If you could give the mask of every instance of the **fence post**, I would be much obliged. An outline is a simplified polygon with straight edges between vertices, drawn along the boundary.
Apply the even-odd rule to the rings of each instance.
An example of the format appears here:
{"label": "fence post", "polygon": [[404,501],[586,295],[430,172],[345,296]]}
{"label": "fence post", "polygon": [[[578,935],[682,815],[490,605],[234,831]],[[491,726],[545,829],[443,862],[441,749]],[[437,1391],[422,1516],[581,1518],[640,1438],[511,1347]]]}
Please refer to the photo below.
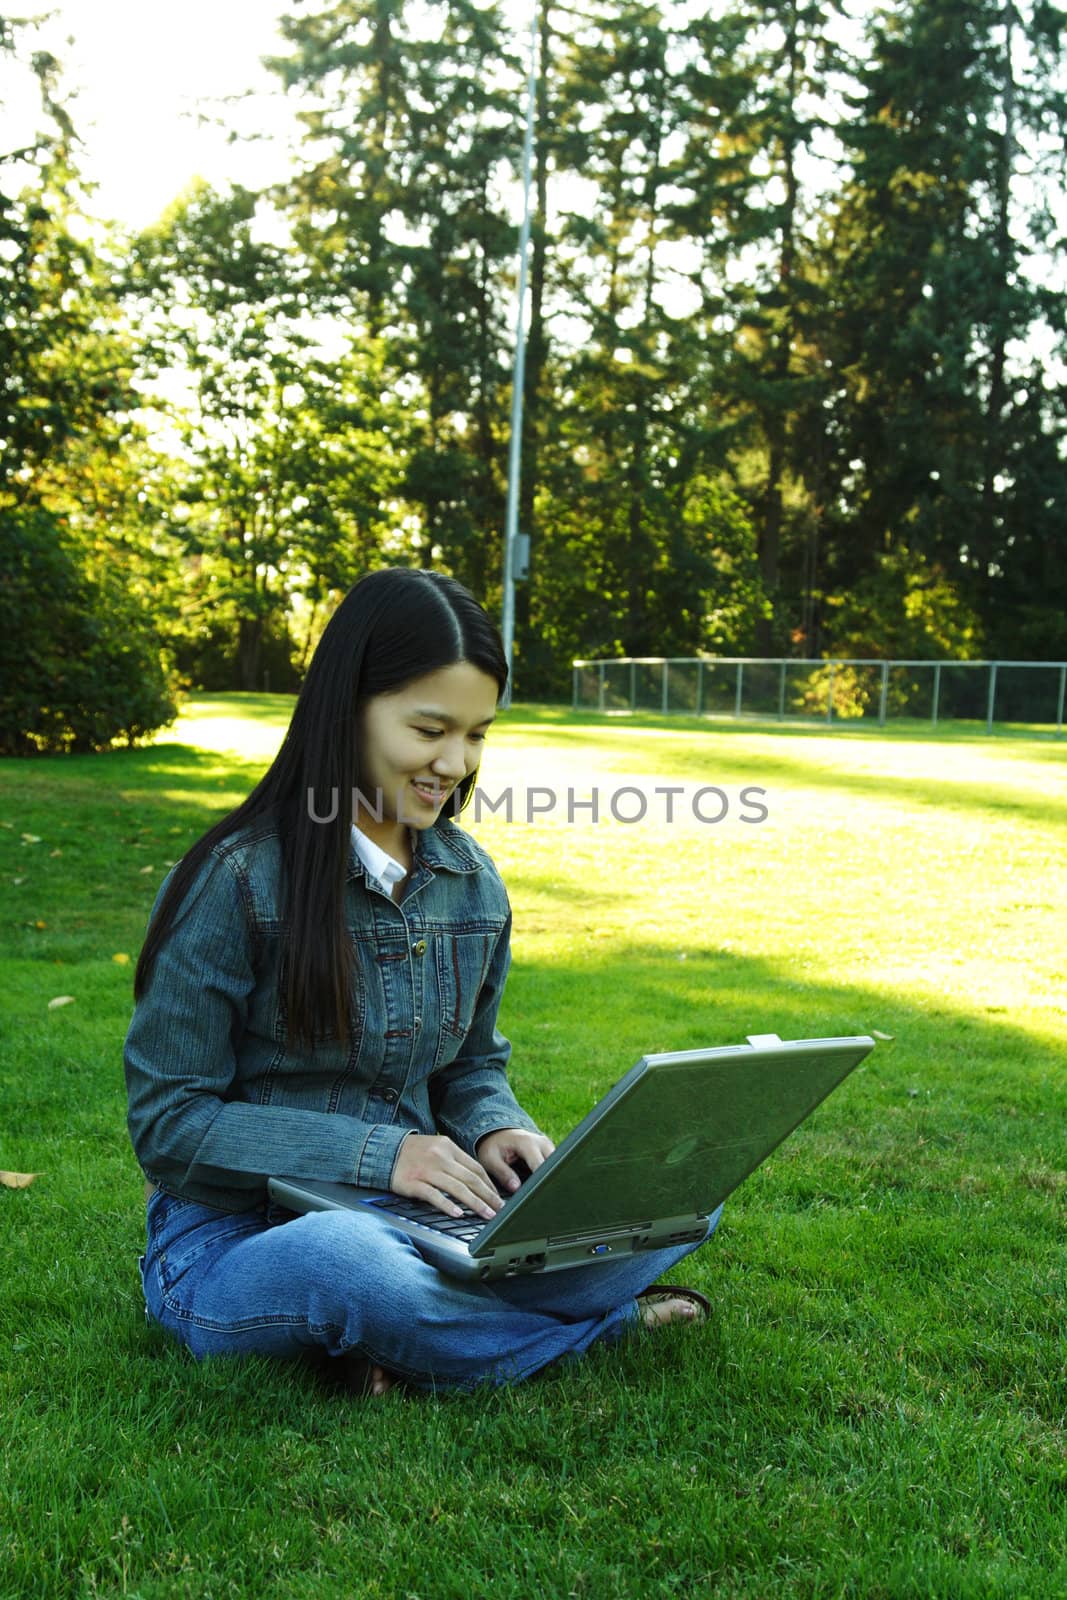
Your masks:
{"label": "fence post", "polygon": [[1065,703],[1065,690],[1067,690],[1067,665],[1061,665],[1060,671],[1057,718],[1057,727],[1056,731],[1057,737],[1062,735]]}
{"label": "fence post", "polygon": [[743,664],[740,660],[737,665],[735,703],[735,717],[740,719],[742,704],[743,674]]}
{"label": "fence post", "polygon": [[879,713],[879,726],[885,728],[887,709],[889,662],[884,660],[881,665],[881,679]]}
{"label": "fence post", "polygon": [[636,711],[636,662],[632,659],[629,664],[630,668],[629,674],[630,684],[630,706],[631,712]]}
{"label": "fence post", "polygon": [[662,684],[661,707],[663,714],[668,714],[669,708],[669,662],[665,658],[662,665]]}
{"label": "fence post", "polygon": [[833,696],[835,677],[836,662],[830,661],[830,671],[828,683],[828,690],[826,720],[828,724],[832,724],[833,708]]}
{"label": "fence post", "polygon": [[988,698],[986,731],[988,735],[992,735],[993,727],[994,707],[996,688],[998,662],[992,662],[990,670],[989,693]]}
{"label": "fence post", "polygon": [[598,687],[599,711],[602,715],[605,709],[605,663],[602,659],[598,664],[598,674],[599,680]]}
{"label": "fence post", "polygon": [[784,720],[785,710],[786,668],[786,663],[784,659],[780,664],[779,679],[778,714],[778,721]]}
{"label": "fence post", "polygon": [[[696,713],[698,716],[703,714],[703,675],[704,663],[702,657],[698,662],[696,706]],[[1062,685],[1061,687],[1061,702],[1062,700]]]}
{"label": "fence post", "polygon": [[938,724],[941,669],[941,662],[937,661],[934,665],[933,703],[932,708],[932,727],[936,728]]}
{"label": "fence post", "polygon": [[579,681],[579,668],[576,662],[572,668],[572,710],[578,710]]}

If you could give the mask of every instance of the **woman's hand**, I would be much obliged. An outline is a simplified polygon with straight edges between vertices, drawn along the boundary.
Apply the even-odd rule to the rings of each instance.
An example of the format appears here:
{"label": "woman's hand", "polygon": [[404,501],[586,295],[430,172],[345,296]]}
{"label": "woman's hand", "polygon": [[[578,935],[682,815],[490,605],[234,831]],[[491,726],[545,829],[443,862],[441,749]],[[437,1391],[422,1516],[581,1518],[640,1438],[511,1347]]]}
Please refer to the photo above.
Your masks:
{"label": "woman's hand", "polygon": [[400,1146],[390,1182],[391,1190],[400,1195],[425,1201],[447,1215],[459,1217],[464,1207],[489,1220],[501,1208],[502,1202],[484,1167],[445,1135],[422,1135],[408,1134]]}
{"label": "woman's hand", "polygon": [[501,1188],[510,1193],[520,1186],[520,1179],[514,1169],[514,1163],[523,1162],[532,1174],[555,1148],[553,1142],[547,1136],[521,1129],[498,1129],[483,1137],[476,1146],[478,1155],[485,1169]]}

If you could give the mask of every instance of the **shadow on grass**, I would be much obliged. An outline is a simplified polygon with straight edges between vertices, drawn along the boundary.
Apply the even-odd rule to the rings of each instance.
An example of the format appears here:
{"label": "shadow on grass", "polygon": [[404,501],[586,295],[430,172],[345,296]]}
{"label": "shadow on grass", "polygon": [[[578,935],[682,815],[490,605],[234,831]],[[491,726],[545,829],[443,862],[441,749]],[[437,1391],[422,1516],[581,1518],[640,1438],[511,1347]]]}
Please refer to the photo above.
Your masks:
{"label": "shadow on grass", "polygon": [[[763,787],[792,784],[801,789],[835,790],[990,816],[1025,818],[1037,825],[1061,828],[1067,825],[1067,799],[1023,793],[1021,783],[987,784],[976,794],[973,777],[964,773],[960,778],[881,774],[851,770],[843,759],[841,766],[818,766],[802,748],[795,756],[790,753],[790,743],[829,738],[825,730],[786,730],[774,724],[740,727],[693,718],[640,715],[625,720],[628,732],[693,736],[692,749],[681,750],[649,741],[640,754],[657,782],[669,777],[707,784],[745,778]],[[589,751],[619,753],[619,722],[580,713],[526,719],[525,708],[519,708],[523,718],[510,726],[518,736],[527,725],[549,744],[573,750],[578,743]],[[936,748],[945,743],[944,769],[948,769],[952,750],[960,747],[995,756],[1009,756],[1004,772],[1010,780],[1012,760],[1057,762],[1059,772],[1067,771],[1067,747],[1035,746],[1009,752],[982,738],[959,737],[945,742],[932,738],[915,741]],[[775,751],[744,749],[744,740],[756,734],[782,741]],[[885,744],[885,734],[869,729],[845,747],[854,749],[856,743]]]}
{"label": "shadow on grass", "polygon": [[1054,725],[1022,724],[996,724],[991,735],[980,721],[945,719],[934,725],[920,719],[890,719],[883,728],[871,719],[812,719],[749,715],[736,718],[727,714],[665,713],[652,707],[601,712],[591,708],[516,702],[503,715],[509,720],[549,727],[606,727],[708,732],[733,736],[756,734],[802,738],[824,738],[967,745],[985,749],[1005,741],[1026,741],[1028,758],[1032,741],[1034,759],[1058,759],[1067,749],[1067,735],[1057,734]]}
{"label": "shadow on grass", "polygon": [[290,719],[296,700],[295,693],[281,693],[231,692],[199,692],[189,698],[181,708],[182,713],[205,719],[245,719],[285,727]]}
{"label": "shadow on grass", "polygon": [[515,961],[500,1022],[514,1046],[510,1077],[520,1101],[558,1141],[642,1054],[743,1043],[748,1034],[776,1032],[784,1039],[870,1034],[877,1039],[872,1054],[744,1185],[738,1196],[740,1208],[779,1214],[827,1204],[864,1209],[914,1202],[944,1228],[945,1250],[957,1236],[958,1209],[996,1202],[1005,1207],[1004,1225],[1034,1230],[1047,1246],[1060,1233],[1067,1181],[1059,1132],[1067,1118],[1067,1046],[1049,1032],[1030,1031],[1002,1017],[969,1011],[947,999],[934,1006],[891,991],[845,981],[801,982],[771,961],[730,953],[693,953],[685,963],[670,949],[645,945],[639,949],[585,952],[571,962]]}
{"label": "shadow on grass", "polygon": [[[562,707],[517,704],[503,714],[499,730],[521,744],[529,744],[531,733],[542,746],[612,753],[618,763],[621,730],[639,746],[642,732],[653,735],[639,755],[652,780],[678,779],[704,784],[746,779],[759,786],[841,791],[1000,818],[1006,816],[1061,830],[1067,823],[1067,799],[1025,792],[1011,782],[1013,761],[1044,762],[1064,772],[1067,748],[1062,740],[1026,740],[997,733],[991,738],[971,725],[955,724],[935,729],[896,725],[884,730],[873,727],[786,726],[775,722],[742,722],[639,711],[616,717]],[[220,768],[250,789],[268,767],[271,757],[254,758],[167,740],[136,750],[118,750],[101,755],[42,758],[32,763],[0,762],[0,785],[5,771],[46,780],[50,773],[135,774],[217,777]],[[285,730],[294,698],[277,694],[220,694],[198,696],[189,706],[189,714],[207,721],[241,719]],[[945,752],[941,776],[852,771],[846,756],[858,747],[888,743],[919,746]],[[978,793],[972,776],[950,776],[951,751],[955,749],[1001,758],[1006,781],[986,784]],[[842,744],[842,764],[820,765],[811,759],[811,741],[822,742],[828,762],[832,755],[831,739]],[[775,741],[775,750],[745,748],[754,736]],[[669,742],[682,736],[692,739],[691,748],[680,750]],[[493,793],[491,760],[482,787]]]}

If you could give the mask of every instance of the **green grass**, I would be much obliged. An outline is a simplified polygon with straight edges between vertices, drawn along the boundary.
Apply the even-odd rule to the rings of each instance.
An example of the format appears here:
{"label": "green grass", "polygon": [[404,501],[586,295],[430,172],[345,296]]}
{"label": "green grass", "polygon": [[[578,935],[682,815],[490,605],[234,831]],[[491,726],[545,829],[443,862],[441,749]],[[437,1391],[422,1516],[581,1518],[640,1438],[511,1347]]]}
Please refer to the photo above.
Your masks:
{"label": "green grass", "polygon": [[[486,815],[475,828],[503,868],[516,910],[515,963],[504,1010],[519,1095],[558,1138],[642,1051],[740,1040],[746,1032],[885,1034],[874,1055],[730,1201],[716,1239],[678,1275],[712,1295],[714,1319],[603,1350],[512,1391],[446,1400],[351,1401],[299,1366],[195,1364],[143,1321],[135,1262],[143,1234],[140,1182],[125,1137],[121,1061],[132,965],[164,867],[248,788],[279,741],[291,701],[262,696],[206,698],[151,748],[96,757],[0,763],[0,1168],[41,1174],[29,1189],[0,1192],[0,1597],[418,1597],[791,1597],[1045,1597],[1067,1593],[1067,1383],[1065,1373],[1067,771],[1062,743],[958,731],[795,730],[644,716],[608,720],[546,708],[513,708],[492,735],[482,784],[492,796],[511,785],[522,817],[526,784],[560,789],[558,812],[529,823]],[[609,796],[644,781],[649,817],[629,826],[610,820]],[[693,820],[688,795],[710,784],[725,790],[731,810],[717,826]],[[567,786],[581,799],[597,786],[608,821],[565,823]],[[766,822],[739,821],[739,790],[765,788]],[[654,785],[688,786],[668,827]]]}

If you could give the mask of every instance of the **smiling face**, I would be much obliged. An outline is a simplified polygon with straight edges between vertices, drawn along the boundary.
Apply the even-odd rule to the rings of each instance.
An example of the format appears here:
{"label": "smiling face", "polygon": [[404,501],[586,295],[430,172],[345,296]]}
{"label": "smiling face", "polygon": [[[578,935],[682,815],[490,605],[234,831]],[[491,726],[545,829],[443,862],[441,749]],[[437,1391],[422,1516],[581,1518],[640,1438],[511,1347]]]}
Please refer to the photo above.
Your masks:
{"label": "smiling face", "polygon": [[353,820],[363,832],[402,863],[408,864],[407,828],[425,829],[433,824],[455,787],[479,766],[487,730],[495,716],[499,686],[494,679],[470,663],[460,662],[413,680],[398,691],[369,698],[362,707],[360,718],[361,793],[367,804],[359,804]]}

